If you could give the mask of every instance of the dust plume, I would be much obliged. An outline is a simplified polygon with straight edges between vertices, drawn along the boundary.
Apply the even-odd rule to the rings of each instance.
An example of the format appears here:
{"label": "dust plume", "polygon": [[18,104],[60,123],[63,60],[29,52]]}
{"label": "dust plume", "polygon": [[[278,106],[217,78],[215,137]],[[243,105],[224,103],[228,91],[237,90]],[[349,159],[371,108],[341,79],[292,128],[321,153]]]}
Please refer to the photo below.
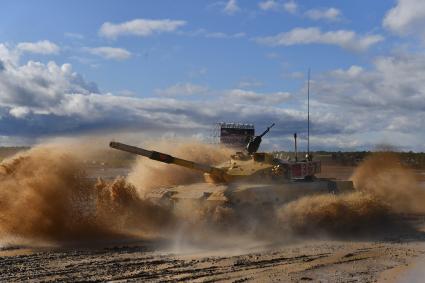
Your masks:
{"label": "dust plume", "polygon": [[305,197],[297,201],[292,202],[280,209],[279,213],[280,219],[285,226],[292,232],[297,234],[310,235],[326,232],[326,234],[343,236],[349,235],[354,236],[359,234],[376,232],[385,227],[390,221],[390,207],[385,204],[372,195],[359,192],[355,192],[347,195],[340,196],[330,195],[324,195]]}
{"label": "dust plume", "polygon": [[402,165],[400,161],[395,154],[387,152],[381,152],[374,155],[363,162],[354,173],[352,178],[355,188],[361,191],[372,194],[377,198],[391,207],[394,212],[401,213],[425,213],[425,190],[419,186],[418,180],[414,172],[410,169]]}
{"label": "dust plume", "polygon": [[[170,164],[166,164],[143,157],[139,157],[132,169],[128,177],[129,182],[135,185],[141,194],[156,188],[194,183],[203,181],[203,177],[200,172]],[[186,159],[204,164],[215,165],[228,160],[233,151],[227,148],[214,145],[203,144],[195,141],[189,141],[185,140],[175,141],[156,140],[155,142],[148,142],[143,146],[150,150],[154,150],[162,152],[181,158]]]}
{"label": "dust plume", "polygon": [[[304,197],[277,209],[273,207],[255,206],[241,210],[225,206],[210,206],[204,203],[181,203],[177,206],[166,206],[153,203],[144,197],[145,192],[165,186],[182,185],[202,181],[202,174],[170,164],[164,164],[144,158],[137,160],[128,178],[118,178],[113,181],[91,180],[85,173],[84,159],[100,156],[107,142],[94,143],[90,146],[81,146],[84,141],[50,144],[36,147],[2,162],[0,166],[0,240],[12,238],[20,239],[22,243],[43,242],[61,243],[71,241],[81,241],[105,239],[121,239],[127,237],[167,237],[180,243],[184,240],[202,243],[225,243],[224,238],[232,239],[249,238],[257,240],[276,240],[285,232],[307,235],[314,235],[321,231],[334,235],[352,235],[377,231],[392,224],[391,217],[394,213],[416,213],[423,212],[421,205],[425,199],[424,194],[417,184],[412,172],[400,165],[395,157],[384,155],[376,155],[366,160],[354,173],[353,178],[357,191],[347,195],[327,195]],[[216,164],[227,160],[232,150],[191,142],[154,141],[145,143],[146,148],[161,151],[183,158],[207,164]],[[233,240],[225,244],[235,245]]]}
{"label": "dust plume", "polygon": [[0,168],[0,238],[15,238],[20,239],[24,242],[48,242],[73,241],[95,239],[105,239],[128,235],[130,230],[135,230],[139,233],[157,231],[162,227],[166,226],[170,215],[165,210],[139,198],[134,187],[120,178],[109,185],[100,180],[95,186],[85,175],[81,161],[60,146],[39,146],[1,163]]}
{"label": "dust plume", "polygon": [[424,213],[425,191],[420,188],[413,172],[407,168],[402,166],[394,154],[386,153],[376,153],[364,161],[355,171],[352,178],[356,192],[340,195],[324,195],[305,197],[288,204],[278,210],[278,218],[290,231],[301,234],[308,235],[320,233],[325,233],[329,235],[350,236],[380,233],[401,224],[395,220],[394,215],[401,213]]}
{"label": "dust plume", "polygon": [[[267,230],[265,225],[259,224],[262,220],[265,224],[265,219],[254,219],[256,214],[253,209],[249,215],[225,204],[218,206],[199,201],[188,201],[180,200],[173,208],[173,214],[176,218],[175,230],[169,235],[175,251],[189,250],[196,247],[204,249],[228,246],[235,247],[235,242],[239,242],[238,246],[242,245],[242,241],[252,244],[258,240],[256,232]],[[166,164],[143,157],[139,157],[136,161],[127,179],[130,183],[135,185],[142,198],[146,193],[159,188],[183,185],[196,184],[196,189],[203,191],[208,184],[204,184],[202,173],[170,164]],[[171,142],[167,140],[144,141],[142,148],[163,152],[181,158],[205,164],[216,165],[228,161],[230,156],[235,151],[228,148],[183,139]]]}
{"label": "dust plume", "polygon": [[[224,207],[211,208],[196,204],[181,206],[177,209],[153,203],[143,198],[139,192],[167,185],[183,184],[201,180],[202,174],[172,165],[162,165],[145,158],[139,159],[129,179],[135,182],[130,182],[125,178],[119,177],[112,181],[96,180],[90,179],[85,172],[87,160],[103,157],[107,143],[100,137],[96,142],[80,139],[55,140],[22,153],[2,162],[0,166],[0,242],[4,239],[15,239],[14,243],[30,244],[62,243],[108,239],[114,240],[129,237],[158,237],[169,236],[185,227],[193,239],[203,237],[205,231],[219,231],[223,224],[228,222],[231,211]],[[150,148],[163,150],[177,156],[209,164],[214,164],[228,158],[231,151],[193,142],[189,143],[178,143],[170,147],[166,141],[158,141]]]}

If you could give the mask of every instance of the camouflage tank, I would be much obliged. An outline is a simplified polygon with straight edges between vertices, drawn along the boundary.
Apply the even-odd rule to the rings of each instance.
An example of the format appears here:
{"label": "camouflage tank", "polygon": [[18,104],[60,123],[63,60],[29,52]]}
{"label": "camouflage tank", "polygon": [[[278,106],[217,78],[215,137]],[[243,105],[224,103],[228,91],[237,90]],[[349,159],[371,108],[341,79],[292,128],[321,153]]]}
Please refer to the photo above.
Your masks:
{"label": "camouflage tank", "polygon": [[285,160],[277,158],[272,153],[257,152],[263,137],[274,125],[273,123],[267,130],[249,142],[244,152],[237,152],[227,161],[216,166],[198,163],[176,157],[163,153],[149,150],[117,142],[111,142],[110,147],[119,150],[147,157],[153,160],[169,164],[173,164],[204,173],[205,183],[160,188],[150,191],[145,197],[156,202],[175,205],[181,202],[194,201],[202,202],[207,205],[221,205],[240,206],[251,205],[278,206],[306,195],[329,193],[336,194],[353,190],[353,182],[314,177],[321,172],[321,161],[313,161],[308,154],[304,160]]}

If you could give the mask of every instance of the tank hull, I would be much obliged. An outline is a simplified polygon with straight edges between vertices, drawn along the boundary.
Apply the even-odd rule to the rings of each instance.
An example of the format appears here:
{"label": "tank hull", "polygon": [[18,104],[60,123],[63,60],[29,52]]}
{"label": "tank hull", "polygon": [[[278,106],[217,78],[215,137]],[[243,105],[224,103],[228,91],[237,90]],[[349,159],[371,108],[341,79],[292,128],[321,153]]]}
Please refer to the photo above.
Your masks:
{"label": "tank hull", "polygon": [[153,190],[145,194],[145,198],[149,199],[155,202],[176,206],[175,205],[198,202],[208,206],[224,205],[233,207],[242,206],[280,206],[304,196],[322,194],[337,194],[349,192],[354,190],[352,181],[346,181],[323,179],[318,179],[313,181],[296,181],[280,184],[263,184],[235,183],[223,185],[219,185],[204,183],[199,183],[166,188],[161,188]]}

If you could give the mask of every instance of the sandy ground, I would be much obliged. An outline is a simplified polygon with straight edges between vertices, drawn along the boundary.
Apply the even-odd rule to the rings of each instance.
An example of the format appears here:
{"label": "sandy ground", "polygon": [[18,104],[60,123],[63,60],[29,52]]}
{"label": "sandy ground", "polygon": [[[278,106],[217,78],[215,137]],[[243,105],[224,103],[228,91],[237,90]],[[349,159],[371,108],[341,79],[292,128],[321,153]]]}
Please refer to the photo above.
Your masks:
{"label": "sandy ground", "polygon": [[[148,281],[154,282],[179,281],[207,282],[214,281],[239,282],[252,281],[263,282],[422,282],[425,264],[425,229],[425,217],[418,215],[404,217],[418,229],[406,231],[402,230],[378,237],[351,240],[321,239],[296,239],[286,243],[274,244],[250,241],[245,245],[242,240],[233,246],[205,248],[202,244],[184,245],[177,249],[175,245],[162,241],[131,241],[99,244],[82,247],[39,248],[15,247],[0,248],[0,282],[27,281]],[[342,168],[326,168],[323,175],[329,176],[333,174],[340,178],[350,176],[352,168]]]}
{"label": "sandy ground", "polygon": [[164,250],[152,243],[136,243],[99,248],[47,249],[22,250],[18,248],[0,251],[0,281],[4,282],[29,280],[34,281],[92,281],[119,280],[184,281],[206,282],[213,281],[242,282],[246,281],[269,282],[298,282],[302,281],[325,282],[374,282],[378,279],[382,282],[395,282],[409,278],[406,266],[425,254],[425,246],[421,239],[400,238],[396,241],[364,241],[306,240],[284,246],[259,246],[245,251],[228,249],[211,251],[180,251],[176,253]]}

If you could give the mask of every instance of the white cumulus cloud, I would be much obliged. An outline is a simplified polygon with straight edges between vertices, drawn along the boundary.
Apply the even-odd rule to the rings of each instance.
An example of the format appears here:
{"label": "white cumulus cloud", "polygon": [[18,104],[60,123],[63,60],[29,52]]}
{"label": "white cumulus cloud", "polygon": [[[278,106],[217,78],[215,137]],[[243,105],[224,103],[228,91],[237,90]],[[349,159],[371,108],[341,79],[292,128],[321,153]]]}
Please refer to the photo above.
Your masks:
{"label": "white cumulus cloud", "polygon": [[261,10],[268,11],[285,11],[292,14],[296,13],[298,6],[296,2],[294,1],[289,1],[285,2],[276,0],[264,0],[266,1],[261,1],[258,5]]}
{"label": "white cumulus cloud", "polygon": [[11,115],[17,118],[22,118],[26,116],[30,113],[30,111],[28,107],[21,107],[17,106],[19,107],[12,107],[9,112]]}
{"label": "white cumulus cloud", "polygon": [[251,103],[263,105],[278,105],[290,99],[291,97],[290,93],[286,92],[264,93],[260,93],[248,90],[240,89],[233,89],[228,91],[227,90],[225,97],[234,103],[247,103],[251,104]]}
{"label": "white cumulus cloud", "polygon": [[209,31],[203,28],[192,31],[181,31],[177,33],[180,35],[195,37],[199,36],[207,38],[220,39],[233,39],[242,38],[246,36],[246,33],[242,32],[232,33],[227,33],[218,31],[212,32],[214,31]]}
{"label": "white cumulus cloud", "polygon": [[180,20],[160,19],[162,20],[142,19],[135,19],[133,20],[116,24],[108,22],[103,23],[99,31],[99,33],[101,36],[113,39],[123,35],[131,35],[140,36],[144,37],[159,33],[168,32],[172,32],[185,25],[187,22]]}
{"label": "white cumulus cloud", "polygon": [[305,16],[313,20],[319,20],[336,21],[340,20],[341,16],[341,11],[338,9],[331,7],[330,8],[324,9],[311,9],[305,12]]}
{"label": "white cumulus cloud", "polygon": [[[255,85],[226,90],[210,90],[201,85],[182,83],[166,88],[171,96],[125,96],[108,93],[101,93],[93,83],[89,83],[73,70],[70,64],[45,63],[30,61],[21,64],[10,55],[11,49],[0,43],[0,130],[0,141],[4,137],[23,140],[29,137],[53,136],[70,133],[77,134],[92,130],[118,131],[124,128],[136,131],[142,130],[150,133],[172,131],[182,134],[199,133],[218,121],[241,121],[254,122],[258,130],[275,121],[276,125],[268,140],[274,140],[279,148],[289,148],[291,133],[298,132],[302,143],[306,134],[306,114],[305,107],[306,89],[300,89],[298,93],[291,94],[283,91],[249,90]],[[406,150],[425,150],[423,143],[425,136],[419,122],[425,120],[425,82],[422,77],[425,70],[425,56],[421,54],[398,54],[375,58],[371,67],[354,65],[320,74],[315,74],[311,81],[311,129],[314,148],[369,149],[381,141],[388,141]],[[195,95],[203,91],[207,92],[198,100]]]}
{"label": "white cumulus cloud", "polygon": [[421,54],[398,54],[375,58],[371,68],[365,68],[354,65],[344,69],[338,69],[319,76],[312,82],[313,98],[312,109],[325,117],[331,117],[332,122],[337,116],[342,126],[348,132],[352,132],[356,138],[364,141],[368,139],[372,143],[386,142],[405,149],[425,150],[422,142],[425,136],[421,128],[421,123],[425,118],[425,83],[422,75],[425,71],[425,56]]}
{"label": "white cumulus cloud", "polygon": [[300,44],[321,44],[336,45],[345,49],[356,51],[362,51],[366,50],[373,45],[378,43],[385,39],[380,35],[358,35],[356,32],[348,30],[341,30],[322,32],[320,28],[314,27],[308,28],[295,28],[288,32],[284,32],[273,36],[257,38],[257,42],[272,46],[288,46]]}
{"label": "white cumulus cloud", "polygon": [[396,6],[389,10],[383,20],[383,26],[388,29],[394,32],[402,35],[406,33],[411,34],[417,33],[421,36],[425,36],[425,33],[423,28],[425,24],[425,1],[421,0],[397,0]]}
{"label": "white cumulus cloud", "polygon": [[160,96],[167,96],[171,97],[178,96],[188,96],[193,95],[202,94],[208,91],[208,89],[206,86],[198,85],[190,83],[179,83],[164,89],[157,89],[156,88],[155,93]]}
{"label": "white cumulus cloud", "polygon": [[[94,84],[88,83],[78,74],[73,71],[70,64],[59,65],[54,62],[44,63],[30,61],[25,64],[19,64],[19,59],[16,63],[10,62],[0,71],[0,136],[20,137],[23,141],[26,137],[38,137],[70,133],[80,133],[92,130],[116,131],[124,128],[148,131],[165,131],[170,130],[182,133],[198,132],[211,126],[214,122],[226,120],[231,121],[255,121],[257,126],[262,127],[273,121],[277,123],[288,123],[297,128],[304,121],[303,112],[281,109],[276,105],[287,99],[288,94],[280,93],[257,93],[244,90],[216,91],[199,99],[179,97],[179,99],[168,97],[129,97],[100,92]],[[192,95],[207,90],[205,87],[187,83],[176,85],[167,89],[169,94],[182,95]],[[0,45],[0,50],[8,48],[4,45]],[[0,55],[0,62],[7,60]],[[279,134],[287,135],[286,129]],[[291,127],[287,131],[294,131]]]}
{"label": "white cumulus cloud", "polygon": [[228,1],[225,5],[223,9],[223,12],[229,15],[232,15],[241,10],[237,3],[237,0],[228,0]]}
{"label": "white cumulus cloud", "polygon": [[88,52],[94,55],[96,55],[107,59],[120,60],[125,60],[131,57],[131,52],[125,49],[121,48],[110,47],[106,46],[101,46],[103,47],[86,48],[84,49]]}
{"label": "white cumulus cloud", "polygon": [[263,1],[258,4],[260,8],[261,9],[266,11],[271,10],[276,10],[278,9],[280,5],[279,4],[276,0],[265,0],[267,1]]}
{"label": "white cumulus cloud", "polygon": [[46,40],[41,40],[43,41],[31,42],[22,42],[17,45],[17,49],[22,52],[34,53],[41,54],[56,54],[59,52],[60,48],[54,43],[50,41]]}
{"label": "white cumulus cloud", "polygon": [[298,7],[297,3],[294,1],[289,1],[285,3],[284,2],[283,6],[286,12],[294,14],[297,11]]}
{"label": "white cumulus cloud", "polygon": [[[73,71],[70,64],[57,65],[55,62],[51,61],[46,64],[29,60],[26,64],[20,65],[16,62],[9,61],[0,72],[0,105],[13,108],[10,113],[15,116],[22,116],[32,111],[46,111],[46,109],[54,108],[58,106],[66,93],[77,93],[88,94],[92,92],[98,92],[97,86],[93,83],[88,83],[78,74]],[[0,50],[8,48],[0,44]],[[6,60],[0,55],[0,62]]]}

